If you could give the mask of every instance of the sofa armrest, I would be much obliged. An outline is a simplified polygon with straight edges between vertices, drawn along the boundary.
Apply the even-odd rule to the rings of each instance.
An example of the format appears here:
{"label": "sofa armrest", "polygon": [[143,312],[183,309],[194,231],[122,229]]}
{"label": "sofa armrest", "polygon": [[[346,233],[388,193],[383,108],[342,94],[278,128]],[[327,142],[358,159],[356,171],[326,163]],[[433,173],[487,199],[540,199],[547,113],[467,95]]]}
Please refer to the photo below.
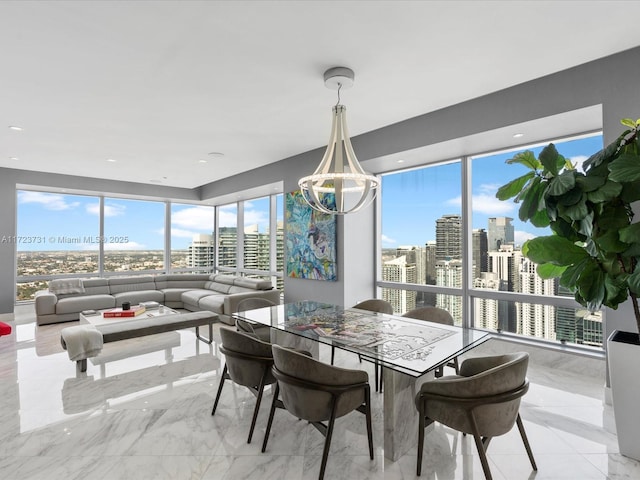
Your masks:
{"label": "sofa armrest", "polygon": [[36,315],[48,315],[56,313],[56,305],[58,300],[56,295],[52,293],[47,290],[42,290],[35,293],[35,305]]}
{"label": "sofa armrest", "polygon": [[245,292],[230,294],[225,296],[224,301],[223,314],[230,315],[238,310],[238,305],[240,301],[249,298],[263,298],[268,300],[275,304],[280,304],[280,291],[275,289],[270,290],[257,290],[249,292]]}

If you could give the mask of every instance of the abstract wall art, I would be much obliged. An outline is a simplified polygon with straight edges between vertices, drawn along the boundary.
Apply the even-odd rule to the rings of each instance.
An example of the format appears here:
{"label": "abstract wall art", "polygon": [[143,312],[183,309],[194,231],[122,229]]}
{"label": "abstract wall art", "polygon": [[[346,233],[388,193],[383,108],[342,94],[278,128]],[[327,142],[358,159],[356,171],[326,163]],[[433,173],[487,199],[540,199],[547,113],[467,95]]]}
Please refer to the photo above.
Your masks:
{"label": "abstract wall art", "polygon": [[336,216],[322,213],[310,207],[299,190],[286,194],[285,205],[285,212],[286,222],[285,237],[287,256],[287,276],[294,278],[333,281],[337,281],[336,244]]}

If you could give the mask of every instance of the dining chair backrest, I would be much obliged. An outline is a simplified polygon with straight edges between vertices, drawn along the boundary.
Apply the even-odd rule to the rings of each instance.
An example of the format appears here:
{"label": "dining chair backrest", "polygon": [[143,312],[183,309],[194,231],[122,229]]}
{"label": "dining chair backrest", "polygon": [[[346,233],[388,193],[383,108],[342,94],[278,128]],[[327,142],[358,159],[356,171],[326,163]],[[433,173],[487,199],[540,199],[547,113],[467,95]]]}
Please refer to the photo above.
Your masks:
{"label": "dining chair backrest", "polygon": [[221,328],[220,333],[222,340],[222,344],[220,350],[225,356],[226,364],[230,378],[236,383],[248,387],[257,387],[261,382],[264,369],[267,368],[266,378],[264,382],[266,385],[275,383],[275,379],[272,374],[271,367],[273,361],[271,347],[270,343],[264,342],[253,336],[226,328]]}
{"label": "dining chair backrest", "polygon": [[357,304],[352,307],[356,309],[366,310],[372,312],[382,313],[387,314],[394,314],[392,305],[388,302],[384,300],[380,299],[368,299]]}
{"label": "dining chair backrest", "polygon": [[420,307],[407,312],[402,315],[404,317],[433,322],[448,325],[454,325],[454,319],[448,311],[438,307],[426,306],[428,307]]}

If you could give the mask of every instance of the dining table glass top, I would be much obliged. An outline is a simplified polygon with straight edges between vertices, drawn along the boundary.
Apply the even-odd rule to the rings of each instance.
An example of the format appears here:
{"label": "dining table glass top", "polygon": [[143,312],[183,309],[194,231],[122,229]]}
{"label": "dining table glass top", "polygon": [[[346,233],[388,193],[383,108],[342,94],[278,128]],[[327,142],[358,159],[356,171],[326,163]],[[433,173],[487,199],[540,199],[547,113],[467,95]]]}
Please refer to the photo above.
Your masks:
{"label": "dining table glass top", "polygon": [[369,360],[376,361],[384,366],[415,377],[425,374],[488,339],[490,334],[484,331],[440,324],[393,315],[372,312],[313,301],[302,301],[235,313],[237,317],[310,339],[359,354]]}

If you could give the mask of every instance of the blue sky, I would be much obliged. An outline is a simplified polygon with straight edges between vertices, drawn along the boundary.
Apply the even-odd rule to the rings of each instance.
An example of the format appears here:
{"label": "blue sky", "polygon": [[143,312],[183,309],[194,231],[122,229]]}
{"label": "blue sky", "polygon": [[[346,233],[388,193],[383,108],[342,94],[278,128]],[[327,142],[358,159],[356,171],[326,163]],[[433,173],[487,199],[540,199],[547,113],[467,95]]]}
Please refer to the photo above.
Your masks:
{"label": "blue sky", "polygon": [[[430,240],[435,240],[435,222],[441,215],[460,213],[460,162],[383,176],[382,184],[382,247],[389,248],[405,245],[421,245]],[[99,203],[96,197],[25,191],[18,191],[18,250],[97,250],[99,240]],[[105,198],[105,250],[163,249],[164,235],[164,203],[110,198]],[[494,197],[498,187],[524,173],[524,167],[505,164],[505,160],[512,157],[515,151],[476,159],[472,162],[473,228],[487,228],[487,218],[494,216],[506,216],[514,218],[517,244],[540,233],[533,227],[517,220],[517,205],[511,202],[500,202]],[[172,204],[172,249],[185,249],[195,234],[213,232],[213,207],[176,204]],[[602,147],[602,136],[593,136],[556,144],[560,153],[579,163]],[[245,202],[245,226],[259,224],[259,231],[266,232],[269,218],[269,203],[267,197]],[[236,227],[236,205],[220,207],[219,226]],[[278,200],[280,220],[282,217],[282,198]],[[68,238],[81,238],[80,243],[70,242]],[[542,147],[531,149],[538,153]],[[0,232],[0,241],[5,233]]]}
{"label": "blue sky", "polygon": [[[382,248],[389,248],[407,245],[423,246],[427,241],[435,240],[435,221],[445,214],[461,214],[461,165],[457,162],[400,173],[385,175],[382,182]],[[520,244],[525,240],[545,232],[518,220],[518,205],[510,201],[502,202],[494,198],[498,188],[513,179],[526,173],[527,169],[519,165],[508,165],[504,162],[518,151],[504,153],[474,159],[472,163],[472,192],[473,228],[481,228],[488,229],[488,218],[504,216],[514,218],[515,242]],[[602,147],[602,137],[598,135],[564,142],[555,142],[557,148],[562,155],[579,164]],[[544,146],[529,148],[537,155]]]}

